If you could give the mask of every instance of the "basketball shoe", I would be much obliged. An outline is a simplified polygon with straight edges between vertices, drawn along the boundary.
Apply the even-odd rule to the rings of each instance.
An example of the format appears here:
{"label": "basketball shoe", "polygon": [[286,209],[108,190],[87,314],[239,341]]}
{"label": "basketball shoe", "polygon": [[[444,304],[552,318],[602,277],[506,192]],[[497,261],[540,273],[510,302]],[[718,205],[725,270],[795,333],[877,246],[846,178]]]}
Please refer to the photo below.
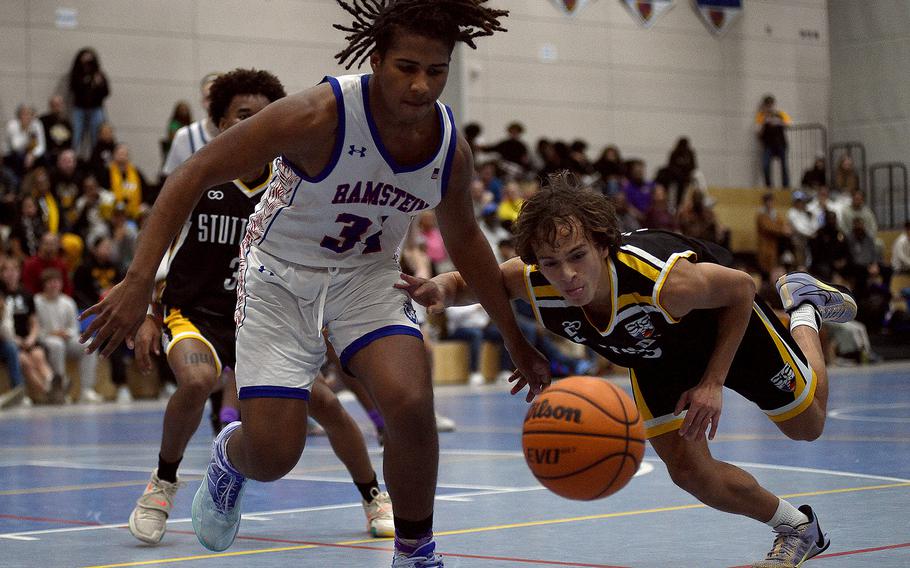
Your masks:
{"label": "basketball shoe", "polygon": [[218,552],[225,550],[233,543],[239,528],[241,518],[240,503],[245,487],[246,478],[232,467],[226,459],[226,443],[231,433],[240,426],[242,422],[233,422],[223,429],[213,441],[212,457],[207,469],[205,477],[194,497],[192,508],[192,522],[195,533],[200,543],[210,550]]}
{"label": "basketball shoe", "polygon": [[387,492],[380,492],[375,486],[371,491],[372,500],[368,503],[364,500],[362,503],[367,522],[367,531],[374,537],[380,538],[385,537],[394,537],[395,533],[393,512],[391,499]]}
{"label": "basketball shoe", "polygon": [[153,472],[142,496],[137,500],[136,505],[129,518],[128,526],[132,535],[139,540],[151,544],[156,544],[160,542],[166,531],[166,522],[172,508],[175,494],[182,483],[165,481],[158,478],[158,472],[157,467]]}
{"label": "basketball shoe", "polygon": [[808,517],[809,521],[794,527],[784,524],[779,525],[773,529],[776,534],[772,549],[767,554],[765,559],[752,565],[752,568],[796,568],[803,565],[805,561],[825,551],[830,545],[830,541],[825,533],[821,531],[818,520],[810,506],[803,505],[798,508]]}
{"label": "basketball shoe", "polygon": [[443,559],[441,555],[435,553],[436,540],[432,540],[417,549],[409,555],[405,553],[395,550],[391,567],[394,568],[444,568]]}
{"label": "basketball shoe", "polygon": [[844,322],[851,321],[856,316],[857,304],[847,288],[826,283],[804,272],[793,272],[781,276],[775,285],[782,301],[784,309],[789,313],[804,303],[808,303],[813,306],[823,322]]}

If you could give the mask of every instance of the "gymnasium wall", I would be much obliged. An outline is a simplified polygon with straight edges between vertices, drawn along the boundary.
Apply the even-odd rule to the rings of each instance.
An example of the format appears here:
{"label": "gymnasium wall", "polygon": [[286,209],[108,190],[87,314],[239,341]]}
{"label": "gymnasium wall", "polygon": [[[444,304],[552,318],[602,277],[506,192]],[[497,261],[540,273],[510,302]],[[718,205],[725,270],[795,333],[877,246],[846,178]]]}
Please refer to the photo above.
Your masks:
{"label": "gymnasium wall", "polygon": [[[617,143],[626,155],[646,158],[651,172],[664,161],[678,135],[690,135],[711,186],[747,186],[759,182],[752,119],[758,100],[766,91],[776,93],[781,107],[799,122],[827,122],[829,102],[829,62],[826,1],[822,0],[745,0],[743,16],[722,39],[711,36],[686,0],[681,0],[648,31],[638,27],[617,0],[595,0],[575,18],[564,17],[546,0],[494,0],[491,4],[510,9],[509,33],[479,40],[480,50],[461,49],[445,99],[458,110],[461,123],[476,119],[486,127],[485,138],[494,142],[513,118],[525,122],[530,143],[541,136],[588,139],[593,154],[609,143]],[[332,56],[343,46],[343,34],[330,26],[348,16],[330,0],[5,0],[0,3],[0,119],[9,120],[19,102],[29,102],[43,112],[49,94],[63,88],[75,51],[84,46],[96,47],[114,92],[106,105],[119,138],[132,146],[134,158],[147,175],[156,173],[160,162],[158,144],[176,100],[188,99],[199,117],[198,79],[207,72],[251,65],[276,72],[291,92],[313,84],[327,73],[341,73]],[[541,48],[555,54],[555,61],[541,61]]]}

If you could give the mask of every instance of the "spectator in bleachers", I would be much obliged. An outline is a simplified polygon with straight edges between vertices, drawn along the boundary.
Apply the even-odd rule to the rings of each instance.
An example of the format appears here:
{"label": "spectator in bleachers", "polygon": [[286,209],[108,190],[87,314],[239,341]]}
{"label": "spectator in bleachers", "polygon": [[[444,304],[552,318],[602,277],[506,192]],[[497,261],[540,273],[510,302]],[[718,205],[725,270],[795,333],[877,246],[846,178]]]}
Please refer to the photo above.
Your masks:
{"label": "spectator in bleachers", "polygon": [[807,206],[807,210],[811,213],[818,226],[825,225],[827,214],[829,212],[834,213],[836,220],[840,215],[841,204],[831,199],[830,192],[826,186],[822,186],[818,188],[814,197]]}
{"label": "spectator in bleachers", "polygon": [[69,78],[69,86],[73,104],[72,114],[73,128],[73,137],[72,146],[79,155],[84,137],[88,140],[90,150],[95,147],[100,128],[105,119],[103,104],[110,93],[107,77],[102,70],[98,56],[93,48],[83,48],[77,54],[73,62]]}
{"label": "spectator in bleachers", "polygon": [[520,138],[524,132],[524,126],[518,122],[512,122],[506,127],[507,137],[494,145],[483,147],[482,150],[495,153],[499,155],[500,159],[516,166],[518,170],[522,172],[527,171],[530,166],[530,161],[529,150],[527,146]]}
{"label": "spectator in bleachers", "polygon": [[434,211],[425,211],[419,214],[417,221],[418,233],[418,237],[422,250],[424,250],[431,262],[434,275],[451,270],[453,265],[449,257],[439,230],[436,217]]}
{"label": "spectator in bleachers", "polygon": [[76,152],[71,149],[65,149],[58,154],[55,167],[50,171],[51,185],[50,193],[56,197],[60,210],[60,227],[62,232],[71,231],[72,224],[75,219],[73,213],[80,190],[81,175],[77,168]]}
{"label": "spectator in bleachers", "polygon": [[866,227],[864,218],[857,216],[852,219],[852,226],[850,232],[845,233],[851,261],[851,269],[854,285],[853,291],[858,300],[868,295],[870,281],[877,281],[887,280],[887,275],[883,274],[882,257],[874,236]]}
{"label": "spectator in bleachers", "polygon": [[627,175],[622,185],[622,192],[624,193],[629,205],[640,221],[643,219],[644,212],[650,208],[654,186],[654,182],[650,182],[645,179],[645,163],[639,159],[632,159],[627,162]]}
{"label": "spectator in bleachers", "polygon": [[97,140],[92,150],[88,163],[88,167],[102,186],[107,187],[109,179],[109,166],[117,143],[112,125],[108,123],[104,123],[98,128]]}
{"label": "spectator in bleachers", "polygon": [[801,180],[801,187],[807,189],[816,190],[821,187],[827,186],[826,160],[824,154],[816,156],[813,166],[805,171]]}
{"label": "spectator in bleachers", "polygon": [[[6,365],[10,382],[10,386],[14,396],[20,396],[24,389],[24,377],[19,358],[19,353],[15,339],[13,316],[11,306],[4,291],[0,290],[0,359]],[[5,403],[9,396],[3,395],[2,399]]]}
{"label": "spectator in bleachers", "polygon": [[621,231],[626,232],[633,231],[641,228],[639,213],[630,206],[627,199],[626,194],[621,191],[611,196],[611,199],[615,208],[618,224]]}
{"label": "spectator in bleachers", "polygon": [[86,400],[96,399],[91,393],[94,389],[97,364],[97,353],[87,354],[79,340],[79,327],[77,307],[73,299],[63,292],[64,276],[57,268],[47,268],[41,273],[42,291],[35,295],[35,306],[41,332],[41,342],[47,350],[48,360],[55,375],[63,377],[63,392],[71,379],[66,373],[66,357],[75,358],[79,361],[81,385]]}
{"label": "spectator in bleachers", "polygon": [[664,186],[668,193],[670,208],[676,210],[686,190],[692,181],[693,172],[697,169],[697,160],[694,152],[687,137],[680,137],[669,155],[668,163],[657,174],[656,181]]}
{"label": "spectator in bleachers", "polygon": [[[594,164],[595,170],[600,174],[602,183],[604,184],[604,194],[611,196],[620,191],[625,174],[625,166],[622,160],[619,149],[614,145],[608,145],[604,149],[600,157]],[[544,175],[541,179],[547,179]]]}
{"label": "spectator in bleachers", "polygon": [[891,258],[892,268],[895,274],[906,274],[910,273],[910,220],[904,222],[904,231],[897,237],[892,246],[892,251]]}
{"label": "spectator in bleachers", "polygon": [[554,143],[545,138],[541,138],[537,143],[536,149],[537,153],[537,177],[540,179],[547,179],[548,175],[559,171],[563,169],[562,163],[556,150]]}
{"label": "spectator in bleachers", "polygon": [[482,129],[481,125],[475,122],[472,122],[465,125],[462,130],[465,139],[472,151],[472,155],[474,155],[477,161],[478,152],[481,152],[482,141],[481,139]]}
{"label": "spectator in bleachers", "polygon": [[521,187],[517,181],[509,181],[503,186],[502,197],[498,206],[497,213],[500,223],[505,229],[510,231],[512,225],[518,217],[519,212],[524,202]]}
{"label": "spectator in bleachers", "polygon": [[168,123],[165,142],[162,147],[165,157],[169,151],[174,138],[178,130],[189,125],[193,122],[192,116],[192,112],[189,105],[186,101],[178,101],[175,105]]}
{"label": "spectator in bleachers", "polygon": [[768,188],[772,187],[771,170],[771,161],[776,158],[780,161],[781,171],[781,186],[789,189],[790,183],[787,156],[787,148],[786,127],[793,122],[787,113],[777,108],[775,98],[771,95],[765,95],[755,118],[757,132],[762,148],[761,162],[765,184]]}
{"label": "spectator in bleachers", "polygon": [[677,231],[677,225],[676,217],[670,209],[668,193],[663,185],[656,184],[654,188],[653,196],[651,205],[645,214],[642,225],[647,228],[652,229],[661,229],[671,231]]}
{"label": "spectator in bleachers", "polygon": [[13,227],[17,221],[18,211],[19,190],[18,183],[14,176],[0,162],[0,226],[7,227]]}
{"label": "spectator in bleachers", "polygon": [[486,207],[493,202],[494,198],[491,192],[487,191],[483,182],[478,177],[472,180],[470,187],[470,191],[475,219],[480,219]]}
{"label": "spectator in bleachers", "polygon": [[587,155],[588,144],[584,140],[576,139],[569,146],[569,159],[567,167],[570,171],[580,177],[595,175],[596,171]]}
{"label": "spectator in bleachers", "polygon": [[53,381],[53,372],[47,360],[45,349],[39,341],[40,330],[33,296],[23,289],[20,277],[21,273],[18,261],[12,258],[5,258],[0,263],[0,288],[7,297],[6,307],[10,310],[13,320],[14,339],[17,347],[23,376],[36,392],[47,394]]}
{"label": "spectator in bleachers", "polygon": [[43,128],[40,121],[36,119],[35,111],[30,105],[22,104],[17,107],[17,116],[6,124],[3,141],[2,150],[4,165],[18,178],[22,178],[26,173],[39,164],[46,150],[46,146]]}
{"label": "spectator in bleachers", "polygon": [[807,208],[808,196],[802,191],[794,191],[792,205],[787,212],[787,221],[791,230],[790,236],[794,258],[794,262],[797,270],[805,270],[808,265],[809,249],[809,241],[814,237],[819,226],[816,219]]}
{"label": "spectator in bleachers", "polygon": [[446,339],[465,341],[469,344],[469,360],[470,368],[469,385],[481,385],[485,383],[485,379],[480,370],[480,354],[483,341],[490,341],[499,346],[501,359],[500,368],[504,370],[511,368],[511,361],[506,350],[503,345],[501,334],[491,322],[487,313],[479,303],[466,306],[449,307],[445,309],[447,334]]}
{"label": "spectator in bleachers", "polygon": [[509,257],[503,258],[497,246],[500,241],[511,238],[511,233],[502,227],[498,214],[498,209],[495,203],[491,203],[482,211],[481,216],[478,220],[478,226],[494,252],[499,263],[504,261]]}
{"label": "spectator in bleachers", "polygon": [[768,275],[774,267],[780,263],[780,252],[784,241],[789,241],[790,235],[790,229],[784,219],[780,217],[774,205],[774,196],[770,193],[765,193],[762,198],[762,204],[756,218],[756,224],[758,237],[757,244],[757,261],[763,275]]}
{"label": "spectator in bleachers", "polygon": [[210,96],[210,90],[213,83],[221,75],[218,73],[207,73],[200,82],[200,101],[203,111],[203,117],[185,127],[178,129],[174,136],[160,175],[160,183],[178,167],[197,151],[203,147],[218,134],[218,127],[209,119]]}
{"label": "spectator in bleachers", "polygon": [[25,194],[19,202],[18,208],[19,212],[15,221],[11,228],[10,241],[10,251],[13,256],[21,260],[37,254],[42,237],[47,231],[47,227],[41,215],[34,198]]}
{"label": "spectator in bleachers", "polygon": [[878,226],[876,218],[872,210],[866,205],[863,191],[856,190],[852,193],[849,206],[843,207],[838,216],[841,231],[848,234],[854,229],[854,221],[857,217],[863,220],[865,231],[871,235],[874,240],[878,234]]}
{"label": "spectator in bleachers", "polygon": [[52,164],[57,160],[57,156],[63,151],[72,148],[73,128],[71,123],[67,116],[64,99],[61,95],[55,94],[48,100],[48,112],[40,116],[47,148],[47,163]]}
{"label": "spectator in bleachers", "polygon": [[810,268],[812,273],[816,276],[827,281],[832,281],[836,275],[842,280],[846,279],[849,271],[850,253],[846,241],[846,236],[838,229],[837,216],[832,210],[825,210],[824,222],[817,231],[815,237],[810,240],[811,263]]}
{"label": "spectator in bleachers", "polygon": [[23,287],[30,293],[35,295],[41,292],[43,287],[42,275],[44,271],[50,268],[56,269],[60,275],[63,294],[72,295],[72,286],[68,276],[66,263],[62,257],[59,237],[54,233],[46,232],[41,237],[36,254],[27,258],[23,264],[22,273],[22,279]]}
{"label": "spectator in bleachers", "polygon": [[41,166],[30,172],[22,182],[22,193],[33,197],[48,231],[56,234],[60,232],[60,206],[51,189],[51,180],[47,169]]}
{"label": "spectator in bleachers", "polygon": [[501,173],[495,161],[489,161],[480,165],[477,169],[480,180],[484,183],[484,188],[492,194],[494,198],[494,202],[499,203],[502,195],[503,180],[501,178]]}
{"label": "spectator in bleachers", "polygon": [[113,251],[113,260],[118,266],[121,272],[125,274],[132,260],[135,253],[138,234],[137,224],[129,220],[126,213],[124,204],[117,204],[113,209],[110,222],[110,234],[112,239]]}
{"label": "spectator in bleachers", "polygon": [[705,193],[691,185],[689,190],[683,199],[683,204],[678,208],[677,216],[679,231],[683,235],[708,241],[727,246],[729,239],[729,231],[719,223],[712,208],[707,205]]}
{"label": "spectator in bleachers", "polygon": [[138,220],[148,206],[143,201],[143,193],[147,185],[145,178],[141,172],[130,159],[129,148],[123,143],[116,145],[108,170],[108,182],[105,186],[114,194],[115,204],[123,203],[128,218],[134,221]]}
{"label": "spectator in bleachers", "polygon": [[860,179],[855,167],[852,157],[848,154],[844,154],[839,158],[835,172],[833,190],[840,193],[843,196],[850,196],[854,192],[860,190]]}
{"label": "spectator in bleachers", "polygon": [[97,237],[111,234],[107,219],[111,219],[114,202],[114,198],[112,193],[100,187],[94,175],[90,173],[81,180],[81,195],[77,198],[73,212],[74,220],[72,224],[73,230],[84,237],[85,241],[90,243],[95,241]]}

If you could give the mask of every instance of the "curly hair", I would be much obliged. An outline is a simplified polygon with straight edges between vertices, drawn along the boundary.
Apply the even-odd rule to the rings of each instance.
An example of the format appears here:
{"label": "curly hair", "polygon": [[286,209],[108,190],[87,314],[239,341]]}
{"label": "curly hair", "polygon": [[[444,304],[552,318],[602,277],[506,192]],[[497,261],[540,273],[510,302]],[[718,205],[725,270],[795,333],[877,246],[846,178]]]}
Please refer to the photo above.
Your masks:
{"label": "curly hair", "polygon": [[373,51],[383,55],[391,45],[394,33],[398,28],[443,41],[452,47],[460,41],[476,49],[474,38],[491,35],[497,31],[507,31],[500,24],[499,19],[508,15],[508,11],[484,7],[485,0],[337,0],[338,4],[355,18],[350,25],[337,24],[332,27],[347,33],[348,46],[334,57],[348,70],[354,65],[360,66]]}
{"label": "curly hair", "polygon": [[566,227],[577,227],[595,244],[613,251],[620,245],[620,231],[614,206],[610,200],[602,194],[580,184],[574,176],[565,170],[548,176],[548,180],[540,191],[524,202],[514,228],[516,247],[519,257],[527,264],[537,264],[538,259],[534,249],[536,245],[554,243]]}
{"label": "curly hair", "polygon": [[209,117],[216,126],[224,117],[234,97],[241,95],[261,95],[273,102],[287,95],[279,79],[274,75],[264,70],[248,69],[236,69],[217,77],[211,86],[210,95]]}

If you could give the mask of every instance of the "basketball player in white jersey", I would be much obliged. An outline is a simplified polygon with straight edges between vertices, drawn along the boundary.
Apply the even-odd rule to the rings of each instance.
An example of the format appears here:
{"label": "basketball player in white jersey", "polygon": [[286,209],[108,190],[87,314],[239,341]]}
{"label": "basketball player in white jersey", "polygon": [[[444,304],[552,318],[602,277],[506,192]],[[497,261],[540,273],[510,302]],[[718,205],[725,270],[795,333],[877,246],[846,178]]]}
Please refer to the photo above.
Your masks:
{"label": "basketball player in white jersey", "polygon": [[323,326],[346,368],[368,386],[386,421],[384,476],[395,507],[396,539],[392,567],[443,567],[431,530],[439,448],[434,422],[432,384],[422,340],[409,298],[393,286],[398,280],[397,249],[412,219],[422,210],[436,207],[439,226],[453,262],[496,324],[532,399],[549,381],[548,362],[524,339],[516,323],[494,255],[474,220],[468,187],[474,171],[468,143],[457,134],[451,111],[436,100],[446,84],[451,54],[458,40],[473,46],[473,39],[502,29],[499,19],[508,13],[485,7],[484,0],[337,1],[356,18],[350,26],[342,26],[350,43],[337,57],[349,65],[369,59],[373,74],[326,79],[317,86],[274,103],[215,139],[169,177],[148,219],[129,273],[101,302],[83,313],[97,316],[82,335],[88,351],[111,352],[123,339],[132,338],[143,319],[160,258],[205,190],[251,170],[275,156],[277,174],[248,224],[238,282],[236,375],[244,423],[229,424],[215,440],[212,460],[193,504],[194,529],[201,543],[212,551],[229,548],[240,526],[240,503],[246,479],[278,480],[297,464],[305,444],[308,391],[324,359]]}
{"label": "basketball player in white jersey", "polygon": [[200,86],[201,102],[204,114],[203,118],[177,130],[172,141],[168,154],[162,167],[161,174],[166,177],[172,174],[174,170],[205,145],[219,133],[218,125],[214,124],[209,117],[210,92],[211,86],[220,74],[217,73],[208,73],[201,81]]}
{"label": "basketball player in white jersey", "polygon": [[[149,351],[158,352],[163,327],[167,360],[177,379],[178,388],[170,398],[165,414],[157,467],[129,519],[129,531],[140,541],[156,544],[163,538],[175,494],[179,487],[177,471],[187,445],[198,427],[207,396],[220,387],[235,389],[231,368],[235,365],[235,325],[233,316],[236,299],[238,257],[246,223],[275,174],[273,165],[269,162],[237,179],[211,188],[199,201],[177,239],[168,251],[164,284],[160,299],[163,307],[155,311],[164,317],[146,318],[137,336],[135,350],[140,368],[150,369]],[[394,536],[391,500],[380,490],[361,430],[323,381],[313,385],[310,413],[325,429],[334,450],[349,472],[362,498],[368,532],[377,537]],[[285,96],[284,88],[275,76],[265,71],[237,69],[218,77],[211,87],[210,117],[222,132],[255,114],[268,104]]]}

